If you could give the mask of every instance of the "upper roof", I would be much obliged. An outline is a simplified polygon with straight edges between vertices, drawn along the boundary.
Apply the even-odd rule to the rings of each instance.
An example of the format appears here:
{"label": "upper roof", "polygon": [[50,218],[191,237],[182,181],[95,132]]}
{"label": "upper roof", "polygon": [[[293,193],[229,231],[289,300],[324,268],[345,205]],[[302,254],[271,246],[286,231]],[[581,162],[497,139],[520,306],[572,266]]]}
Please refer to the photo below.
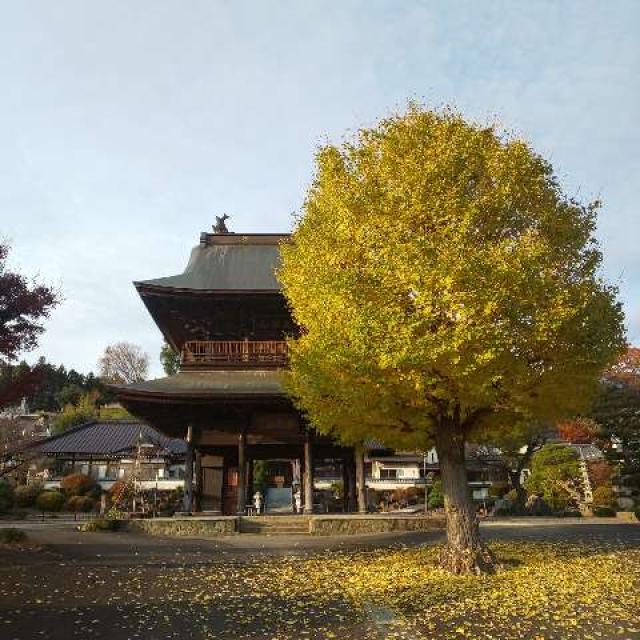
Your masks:
{"label": "upper roof", "polygon": [[126,455],[136,451],[139,441],[143,444],[152,444],[155,448],[155,454],[166,455],[176,454],[180,455],[186,453],[186,444],[183,440],[168,438],[147,424],[135,421],[93,421],[76,426],[60,434],[47,439],[37,445],[37,449],[44,454],[62,454],[120,456]]}
{"label": "upper roof", "polygon": [[280,291],[281,287],[276,277],[276,272],[280,265],[280,244],[289,240],[290,234],[247,234],[225,233],[217,234],[202,233],[200,240],[200,244],[192,249],[188,264],[183,274],[135,282],[137,289],[158,288],[197,291]]}

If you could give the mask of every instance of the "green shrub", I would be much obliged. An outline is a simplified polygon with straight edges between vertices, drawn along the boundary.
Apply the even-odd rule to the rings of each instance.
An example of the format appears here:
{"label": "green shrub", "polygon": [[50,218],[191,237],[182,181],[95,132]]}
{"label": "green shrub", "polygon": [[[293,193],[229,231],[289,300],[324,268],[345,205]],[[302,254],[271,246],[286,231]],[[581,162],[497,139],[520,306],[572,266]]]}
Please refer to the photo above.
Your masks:
{"label": "green shrub", "polygon": [[428,501],[428,507],[431,509],[436,509],[444,507],[444,496],[442,490],[442,484],[440,480],[435,480],[429,492]]}
{"label": "green shrub", "polygon": [[13,508],[14,502],[14,489],[9,483],[4,481],[0,481],[0,515],[5,514]]}
{"label": "green shrub", "polygon": [[38,510],[45,512],[57,512],[61,510],[63,505],[64,505],[65,499],[63,494],[57,491],[44,491],[38,495],[35,503]]}
{"label": "green shrub", "polygon": [[7,529],[0,529],[0,543],[5,544],[13,544],[23,542],[27,537],[25,532],[18,529],[9,528]]}
{"label": "green shrub", "polygon": [[513,504],[517,501],[517,491],[514,489],[509,490],[511,491],[506,492],[503,496],[504,499]]}
{"label": "green shrub", "polygon": [[637,520],[640,521],[640,504],[638,506],[637,504],[634,510],[634,513]]}
{"label": "green shrub", "polygon": [[96,487],[97,483],[92,477],[81,473],[74,473],[61,478],[60,487],[67,496],[83,496],[94,491]]}
{"label": "green shrub", "polygon": [[42,485],[38,483],[27,485],[23,485],[16,487],[14,494],[14,506],[24,508],[33,507],[38,496],[43,490]]}
{"label": "green shrub", "polygon": [[[488,492],[490,497],[498,498],[503,498],[506,494],[511,493],[508,483],[503,481],[496,481],[490,486]],[[515,493],[515,489],[511,491]]]}
{"label": "green shrub", "polygon": [[571,448],[564,445],[552,444],[547,444],[532,456],[531,465],[531,473],[525,484],[525,488],[530,495],[535,494],[541,496],[552,512],[560,512],[565,510],[574,500],[571,492],[567,491],[567,484],[572,485],[577,489],[580,485],[580,471],[577,452]]}
{"label": "green shrub", "polygon": [[116,531],[120,529],[122,521],[110,518],[96,518],[81,525],[78,529],[83,532],[112,531]]}
{"label": "green shrub", "polygon": [[68,499],[65,505],[65,510],[73,512],[88,512],[92,510],[95,504],[94,500],[91,497],[82,495],[75,495]]}
{"label": "green shrub", "polygon": [[593,508],[593,515],[597,517],[615,517],[616,513],[614,509],[610,507],[603,506]]}
{"label": "green shrub", "polygon": [[95,397],[90,393],[84,395],[80,400],[77,405],[70,404],[64,407],[63,411],[57,416],[53,424],[54,433],[61,433],[77,425],[93,421],[98,417],[98,411],[95,404]]}
{"label": "green shrub", "polygon": [[582,513],[580,510],[576,509],[566,509],[560,514],[558,514],[562,517],[568,517],[577,518],[582,517]]}
{"label": "green shrub", "polygon": [[508,506],[503,505],[503,506],[498,507],[494,510],[493,515],[498,516],[507,516],[512,515],[512,508]]}
{"label": "green shrub", "polygon": [[608,507],[614,509],[617,504],[617,500],[616,495],[611,485],[604,485],[595,489],[593,493],[593,507]]}

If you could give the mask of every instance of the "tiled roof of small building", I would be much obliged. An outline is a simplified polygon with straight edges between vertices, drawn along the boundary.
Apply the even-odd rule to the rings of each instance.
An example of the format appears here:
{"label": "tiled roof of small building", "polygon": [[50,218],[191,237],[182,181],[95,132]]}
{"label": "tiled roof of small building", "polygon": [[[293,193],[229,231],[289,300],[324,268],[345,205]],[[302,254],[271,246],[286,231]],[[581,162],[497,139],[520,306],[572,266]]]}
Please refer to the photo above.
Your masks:
{"label": "tiled roof of small building", "polygon": [[125,455],[134,451],[138,445],[139,437],[143,444],[151,444],[166,454],[175,455],[183,455],[186,451],[186,444],[183,440],[167,438],[147,424],[135,421],[94,421],[79,425],[39,443],[37,449],[42,453],[48,455],[74,454],[79,455],[96,455],[114,456]]}
{"label": "tiled roof of small building", "polygon": [[576,451],[580,457],[586,460],[596,460],[604,458],[603,452],[596,446],[592,444],[569,444],[568,446]]}

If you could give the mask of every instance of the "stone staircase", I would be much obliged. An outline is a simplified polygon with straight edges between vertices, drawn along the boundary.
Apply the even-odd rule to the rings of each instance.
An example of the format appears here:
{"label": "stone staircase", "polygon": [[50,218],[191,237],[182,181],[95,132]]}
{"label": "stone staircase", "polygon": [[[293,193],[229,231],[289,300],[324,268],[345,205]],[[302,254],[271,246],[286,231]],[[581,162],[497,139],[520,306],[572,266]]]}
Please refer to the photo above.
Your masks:
{"label": "stone staircase", "polygon": [[309,518],[305,516],[242,516],[239,520],[239,533],[244,534],[277,535],[309,535]]}

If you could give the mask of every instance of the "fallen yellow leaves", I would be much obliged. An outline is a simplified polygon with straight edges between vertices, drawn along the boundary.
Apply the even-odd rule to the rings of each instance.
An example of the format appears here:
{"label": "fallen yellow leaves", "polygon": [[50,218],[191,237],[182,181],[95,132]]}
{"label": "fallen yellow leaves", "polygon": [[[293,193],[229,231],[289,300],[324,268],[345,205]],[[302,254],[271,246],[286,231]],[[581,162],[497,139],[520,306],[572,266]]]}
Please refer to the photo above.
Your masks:
{"label": "fallen yellow leaves", "polygon": [[494,543],[492,547],[504,569],[497,575],[484,577],[452,576],[437,567],[438,547],[398,548],[362,551],[334,551],[282,557],[260,555],[227,561],[203,556],[196,563],[170,562],[112,566],[97,564],[45,565],[36,580],[27,565],[0,573],[0,625],[8,638],[33,637],[56,638],[56,629],[65,632],[64,638],[112,638],[200,638],[281,640],[378,639],[418,640],[427,638],[501,640],[640,639],[640,548],[622,544]]}

